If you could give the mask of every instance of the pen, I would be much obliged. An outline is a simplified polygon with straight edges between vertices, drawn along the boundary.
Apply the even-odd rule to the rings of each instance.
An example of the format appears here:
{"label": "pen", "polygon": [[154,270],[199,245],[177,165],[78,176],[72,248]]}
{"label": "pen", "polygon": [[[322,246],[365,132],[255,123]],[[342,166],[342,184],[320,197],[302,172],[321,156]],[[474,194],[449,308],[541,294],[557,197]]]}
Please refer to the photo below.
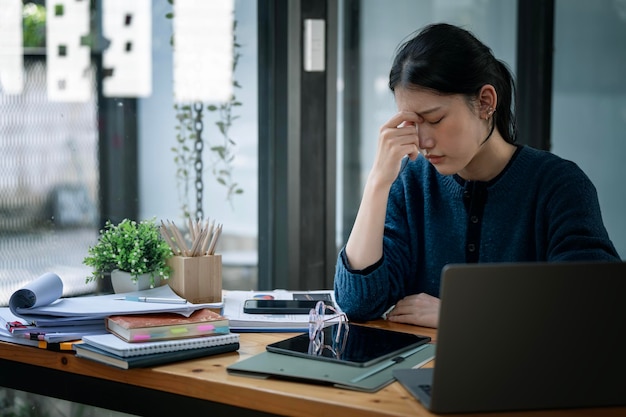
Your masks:
{"label": "pen", "polygon": [[395,305],[393,305],[385,311],[381,316],[384,320],[387,320],[387,317],[390,312],[395,308]]}
{"label": "pen", "polygon": [[149,297],[127,296],[122,298],[116,298],[116,300],[135,301],[139,302],[154,303],[167,303],[182,304],[186,304],[187,300],[180,298],[169,298]]}

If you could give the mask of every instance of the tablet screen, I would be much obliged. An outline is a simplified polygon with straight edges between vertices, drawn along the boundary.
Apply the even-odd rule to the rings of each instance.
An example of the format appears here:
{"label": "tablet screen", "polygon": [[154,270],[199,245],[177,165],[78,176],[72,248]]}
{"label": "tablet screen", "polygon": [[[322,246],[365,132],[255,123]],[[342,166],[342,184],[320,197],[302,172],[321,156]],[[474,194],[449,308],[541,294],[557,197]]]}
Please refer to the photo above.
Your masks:
{"label": "tablet screen", "polygon": [[323,329],[323,338],[318,337],[317,341],[311,341],[308,333],[303,334],[268,345],[267,350],[271,352],[286,354],[315,359],[338,362],[354,366],[369,366],[375,363],[389,358],[393,358],[403,353],[431,341],[429,337],[348,323],[348,332],[345,331],[345,324],[334,324]]}

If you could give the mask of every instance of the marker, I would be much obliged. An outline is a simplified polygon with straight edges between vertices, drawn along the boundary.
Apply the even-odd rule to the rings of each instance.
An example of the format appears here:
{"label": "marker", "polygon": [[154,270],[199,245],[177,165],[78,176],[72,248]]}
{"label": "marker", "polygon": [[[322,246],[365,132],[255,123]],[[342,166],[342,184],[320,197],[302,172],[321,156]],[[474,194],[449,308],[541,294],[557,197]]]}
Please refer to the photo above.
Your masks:
{"label": "marker", "polygon": [[180,298],[167,298],[149,297],[127,296],[122,298],[116,298],[116,300],[120,300],[140,302],[153,303],[161,303],[182,304],[186,304],[187,300]]}
{"label": "marker", "polygon": [[21,335],[22,337],[27,339],[32,340],[44,341],[45,333],[22,333]]}

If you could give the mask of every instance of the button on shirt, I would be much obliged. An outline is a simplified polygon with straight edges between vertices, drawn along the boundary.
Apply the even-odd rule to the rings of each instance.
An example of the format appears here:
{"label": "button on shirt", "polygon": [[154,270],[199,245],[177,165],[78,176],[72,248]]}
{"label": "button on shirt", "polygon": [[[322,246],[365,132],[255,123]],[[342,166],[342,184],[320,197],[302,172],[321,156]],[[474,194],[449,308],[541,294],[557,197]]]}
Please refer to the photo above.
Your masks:
{"label": "button on shirt", "polygon": [[487,199],[487,182],[470,181],[466,181],[455,175],[455,180],[464,186],[463,201],[467,214],[468,221],[466,228],[466,242],[465,261],[468,263],[476,263],[479,259],[479,254],[481,229],[480,220],[483,215],[484,209]]}

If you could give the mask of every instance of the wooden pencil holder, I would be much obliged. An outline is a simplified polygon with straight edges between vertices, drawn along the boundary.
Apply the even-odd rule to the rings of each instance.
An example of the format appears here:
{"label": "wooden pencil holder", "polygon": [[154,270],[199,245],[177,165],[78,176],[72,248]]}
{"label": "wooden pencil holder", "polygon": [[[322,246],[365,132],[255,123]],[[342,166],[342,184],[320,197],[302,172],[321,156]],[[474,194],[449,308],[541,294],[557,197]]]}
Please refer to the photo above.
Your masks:
{"label": "wooden pencil holder", "polygon": [[222,262],[221,255],[206,255],[193,257],[175,256],[168,259],[168,265],[173,269],[170,277],[167,281],[174,292],[181,297],[194,304],[201,303],[213,303],[222,301]]}

